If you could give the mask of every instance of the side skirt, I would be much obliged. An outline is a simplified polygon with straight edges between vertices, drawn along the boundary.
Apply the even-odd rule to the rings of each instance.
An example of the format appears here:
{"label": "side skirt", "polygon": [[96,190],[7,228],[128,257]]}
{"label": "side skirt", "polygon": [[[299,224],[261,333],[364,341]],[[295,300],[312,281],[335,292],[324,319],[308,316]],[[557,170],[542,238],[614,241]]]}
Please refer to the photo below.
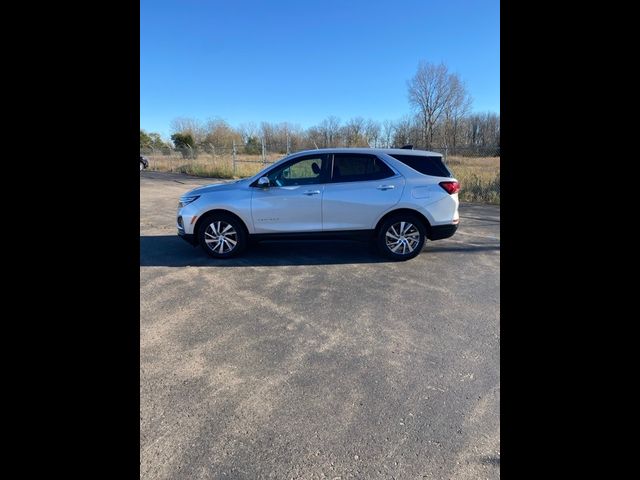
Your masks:
{"label": "side skirt", "polygon": [[374,234],[374,230],[351,230],[347,231],[308,232],[267,233],[269,234],[250,234],[249,238],[254,241],[310,240],[343,240],[362,241],[366,242],[372,239]]}

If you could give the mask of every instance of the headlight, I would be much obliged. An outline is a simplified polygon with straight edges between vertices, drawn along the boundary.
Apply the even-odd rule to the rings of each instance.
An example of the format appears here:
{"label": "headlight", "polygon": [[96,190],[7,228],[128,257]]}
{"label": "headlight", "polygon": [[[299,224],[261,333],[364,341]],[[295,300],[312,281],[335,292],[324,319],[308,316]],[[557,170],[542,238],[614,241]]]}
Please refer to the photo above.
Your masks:
{"label": "headlight", "polygon": [[178,204],[180,209],[181,208],[193,202],[199,198],[201,196],[188,196],[184,197],[181,197]]}

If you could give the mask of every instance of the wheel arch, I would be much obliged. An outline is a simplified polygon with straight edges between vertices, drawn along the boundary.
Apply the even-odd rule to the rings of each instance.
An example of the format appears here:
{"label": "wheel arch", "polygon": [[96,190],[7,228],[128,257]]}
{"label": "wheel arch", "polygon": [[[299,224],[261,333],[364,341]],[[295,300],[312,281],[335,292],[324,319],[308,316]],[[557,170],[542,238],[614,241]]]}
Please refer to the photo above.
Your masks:
{"label": "wheel arch", "polygon": [[238,220],[244,229],[246,235],[249,236],[249,230],[244,220],[240,216],[229,210],[224,209],[220,208],[216,208],[208,211],[200,215],[196,222],[193,232],[197,236],[205,219],[210,216],[216,214],[224,214],[233,217]]}
{"label": "wheel arch", "polygon": [[406,214],[414,216],[418,218],[422,223],[426,231],[426,236],[429,237],[431,232],[431,225],[429,221],[426,216],[417,210],[409,208],[398,208],[388,212],[379,219],[374,229],[374,233],[376,236],[379,232],[380,227],[385,220],[393,216],[400,214]]}

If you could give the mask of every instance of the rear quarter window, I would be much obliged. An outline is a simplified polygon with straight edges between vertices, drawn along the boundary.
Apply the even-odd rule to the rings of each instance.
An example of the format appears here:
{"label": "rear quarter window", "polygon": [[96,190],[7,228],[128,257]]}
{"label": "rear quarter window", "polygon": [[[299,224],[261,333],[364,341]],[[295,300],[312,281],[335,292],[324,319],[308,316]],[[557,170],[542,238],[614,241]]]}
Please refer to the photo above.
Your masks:
{"label": "rear quarter window", "polygon": [[437,156],[407,155],[395,154],[390,154],[390,156],[419,172],[426,175],[442,177],[453,177],[452,174],[444,164],[441,157]]}

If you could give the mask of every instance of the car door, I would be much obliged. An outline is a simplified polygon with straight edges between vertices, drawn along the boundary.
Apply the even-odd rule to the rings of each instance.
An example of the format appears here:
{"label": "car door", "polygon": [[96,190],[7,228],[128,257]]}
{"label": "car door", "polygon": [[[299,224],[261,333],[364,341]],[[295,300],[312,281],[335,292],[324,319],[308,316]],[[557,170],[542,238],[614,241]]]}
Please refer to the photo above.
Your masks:
{"label": "car door", "polygon": [[310,154],[290,160],[267,172],[265,176],[269,178],[270,184],[267,188],[260,187],[254,181],[251,204],[251,212],[255,233],[285,233],[322,231],[322,197],[324,186],[328,178],[329,154]]}
{"label": "car door", "polygon": [[365,230],[374,228],[374,222],[386,211],[398,203],[401,197],[405,182],[404,178],[391,169],[386,163],[376,156],[371,154],[347,153],[337,153],[332,156],[331,180],[325,186],[322,204],[323,230],[327,231],[346,230]]}

